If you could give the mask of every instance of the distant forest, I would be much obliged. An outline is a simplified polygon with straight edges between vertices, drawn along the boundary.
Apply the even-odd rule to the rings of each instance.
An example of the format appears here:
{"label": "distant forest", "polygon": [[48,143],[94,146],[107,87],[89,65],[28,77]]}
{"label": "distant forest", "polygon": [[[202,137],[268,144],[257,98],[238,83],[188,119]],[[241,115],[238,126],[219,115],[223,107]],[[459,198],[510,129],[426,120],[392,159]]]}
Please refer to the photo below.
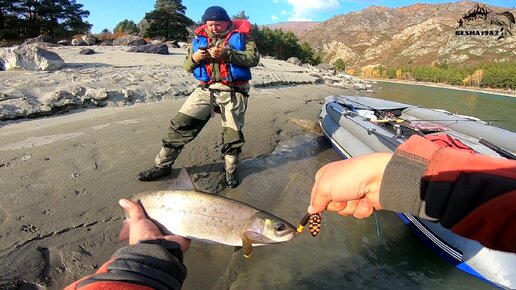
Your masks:
{"label": "distant forest", "polygon": [[358,75],[365,78],[394,79],[426,82],[441,83],[458,86],[484,87],[487,88],[516,89],[516,63],[492,63],[480,65],[463,67],[453,67],[446,64],[442,64],[433,66],[420,66],[395,68],[391,68],[383,66],[372,68],[363,69],[359,72],[350,68],[347,73]]}
{"label": "distant forest", "polygon": [[90,12],[82,9],[83,5],[78,3],[74,0],[0,0],[0,40],[17,40],[36,37],[40,35],[45,35],[53,37],[68,37],[74,35],[87,33],[92,26],[89,22],[84,22],[83,18],[89,16]]}

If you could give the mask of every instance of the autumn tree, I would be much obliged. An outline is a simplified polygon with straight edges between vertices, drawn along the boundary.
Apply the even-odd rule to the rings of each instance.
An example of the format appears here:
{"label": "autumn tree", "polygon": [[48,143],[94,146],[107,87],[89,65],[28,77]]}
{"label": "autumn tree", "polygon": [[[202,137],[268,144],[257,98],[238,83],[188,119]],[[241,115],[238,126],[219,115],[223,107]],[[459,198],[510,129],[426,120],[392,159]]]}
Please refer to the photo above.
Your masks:
{"label": "autumn tree", "polygon": [[345,64],[345,62],[340,58],[338,58],[333,64],[338,71],[344,71],[346,67]]}

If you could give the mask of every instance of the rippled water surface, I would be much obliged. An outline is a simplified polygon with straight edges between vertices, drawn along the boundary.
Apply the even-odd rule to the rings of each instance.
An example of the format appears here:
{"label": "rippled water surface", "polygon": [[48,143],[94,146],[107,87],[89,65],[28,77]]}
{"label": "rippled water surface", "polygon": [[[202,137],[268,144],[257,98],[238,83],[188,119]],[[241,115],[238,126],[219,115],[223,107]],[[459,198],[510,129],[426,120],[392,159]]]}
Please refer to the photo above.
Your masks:
{"label": "rippled water surface", "polygon": [[456,90],[441,88],[380,82],[376,86],[375,93],[371,97],[379,98],[410,104],[418,105],[430,108],[443,109],[456,114],[473,116],[492,123],[497,126],[514,131],[516,131],[516,97],[512,97],[469,91]]}

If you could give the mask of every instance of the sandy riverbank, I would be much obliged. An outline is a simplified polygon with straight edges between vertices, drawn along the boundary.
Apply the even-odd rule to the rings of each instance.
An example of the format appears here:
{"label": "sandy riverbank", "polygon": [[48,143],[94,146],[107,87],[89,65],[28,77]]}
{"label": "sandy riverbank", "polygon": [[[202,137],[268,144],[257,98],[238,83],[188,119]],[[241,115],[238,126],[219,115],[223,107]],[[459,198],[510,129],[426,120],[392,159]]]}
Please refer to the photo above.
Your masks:
{"label": "sandy riverbank", "polygon": [[[196,80],[181,67],[186,54],[186,49],[170,49],[170,55],[164,55],[127,52],[128,47],[117,46],[113,47],[100,46],[91,48],[97,53],[90,55],[79,54],[81,47],[50,47],[49,50],[58,54],[65,62],[64,68],[54,71],[0,71],[0,121],[20,118],[45,116],[80,108],[124,106],[166,100],[173,100],[186,97],[196,86]],[[337,77],[328,72],[309,67],[304,67],[272,59],[262,58],[259,66],[252,69],[253,75],[252,88],[260,88],[283,85],[327,84],[343,88],[352,88],[355,83],[364,81],[351,77]]]}

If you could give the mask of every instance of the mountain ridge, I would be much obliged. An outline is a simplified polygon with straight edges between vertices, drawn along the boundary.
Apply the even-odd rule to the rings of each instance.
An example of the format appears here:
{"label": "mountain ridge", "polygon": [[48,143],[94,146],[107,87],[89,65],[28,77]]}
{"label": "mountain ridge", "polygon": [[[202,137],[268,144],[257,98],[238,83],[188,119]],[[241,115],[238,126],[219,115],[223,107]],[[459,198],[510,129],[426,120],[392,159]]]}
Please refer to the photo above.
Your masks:
{"label": "mountain ridge", "polygon": [[[304,23],[296,23],[296,30],[290,30],[284,23],[282,29],[294,32],[301,42],[307,42],[315,51],[321,55],[324,62],[333,64],[339,59],[343,60],[347,67],[360,68],[367,66],[378,66],[399,67],[409,65],[433,65],[440,64],[463,65],[474,65],[492,62],[516,62],[516,24],[512,23],[503,30],[501,25],[490,23],[487,19],[461,20],[472,8],[482,5],[493,11],[495,16],[506,22],[500,14],[506,11],[516,16],[516,9],[489,5],[481,2],[461,1],[456,2],[436,4],[418,3],[397,8],[378,6],[371,6],[361,10],[335,16],[325,21],[307,23],[307,27],[302,27]],[[467,31],[491,31],[493,35],[466,35]],[[505,37],[498,39],[502,33],[507,33]]]}

